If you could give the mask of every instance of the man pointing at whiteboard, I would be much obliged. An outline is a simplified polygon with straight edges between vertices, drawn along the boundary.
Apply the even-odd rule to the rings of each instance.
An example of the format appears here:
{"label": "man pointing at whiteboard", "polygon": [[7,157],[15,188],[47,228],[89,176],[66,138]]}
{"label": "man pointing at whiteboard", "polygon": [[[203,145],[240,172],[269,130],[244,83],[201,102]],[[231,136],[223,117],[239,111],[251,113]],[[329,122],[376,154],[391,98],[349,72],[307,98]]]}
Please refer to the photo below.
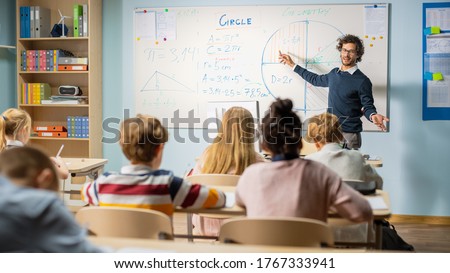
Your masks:
{"label": "man pointing at whiteboard", "polygon": [[298,74],[306,81],[315,86],[325,87],[329,87],[328,104],[328,112],[335,114],[337,116],[342,127],[347,148],[354,149],[359,149],[362,143],[361,138],[362,125],[361,116],[363,115],[370,121],[376,125],[385,132],[386,128],[384,123],[390,120],[386,117],[377,113],[374,105],[374,101],[372,93],[372,85],[370,79],[358,69],[357,62],[360,62],[364,53],[364,47],[363,42],[359,37],[348,34],[338,38],[337,50],[340,51],[340,57],[342,64],[339,68],[334,68],[327,74],[319,75],[309,71],[301,66],[295,64],[289,55],[279,52],[279,59],[281,63],[289,65]]}

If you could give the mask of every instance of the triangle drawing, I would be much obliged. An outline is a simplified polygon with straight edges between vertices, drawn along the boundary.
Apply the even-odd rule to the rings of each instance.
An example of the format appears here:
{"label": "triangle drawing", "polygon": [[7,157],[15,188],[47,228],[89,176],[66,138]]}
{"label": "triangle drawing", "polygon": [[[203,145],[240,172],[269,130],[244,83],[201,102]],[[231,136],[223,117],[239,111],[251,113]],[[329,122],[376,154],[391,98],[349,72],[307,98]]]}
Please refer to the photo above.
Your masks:
{"label": "triangle drawing", "polygon": [[152,91],[176,92],[180,92],[193,93],[196,92],[193,90],[181,83],[171,77],[157,71],[155,71],[145,84],[143,88],[142,87],[141,92]]}

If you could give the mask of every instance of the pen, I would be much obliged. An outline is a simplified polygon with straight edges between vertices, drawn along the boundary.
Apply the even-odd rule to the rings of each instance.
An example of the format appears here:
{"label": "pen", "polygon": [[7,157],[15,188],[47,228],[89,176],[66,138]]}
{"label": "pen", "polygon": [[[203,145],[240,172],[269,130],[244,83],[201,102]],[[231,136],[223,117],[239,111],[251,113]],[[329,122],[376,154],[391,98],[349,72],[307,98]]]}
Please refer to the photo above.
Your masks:
{"label": "pen", "polygon": [[56,156],[57,157],[59,157],[64,147],[64,144],[62,144]]}

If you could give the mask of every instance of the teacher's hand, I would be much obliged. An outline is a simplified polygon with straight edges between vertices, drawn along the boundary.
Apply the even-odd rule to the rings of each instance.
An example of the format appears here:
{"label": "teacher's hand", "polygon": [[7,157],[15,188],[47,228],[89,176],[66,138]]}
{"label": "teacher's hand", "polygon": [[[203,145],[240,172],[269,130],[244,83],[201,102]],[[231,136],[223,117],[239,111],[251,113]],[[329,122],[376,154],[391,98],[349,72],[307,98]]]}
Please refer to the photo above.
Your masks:
{"label": "teacher's hand", "polygon": [[290,66],[290,67],[294,67],[295,64],[292,59],[288,54],[282,54],[280,50],[279,52],[279,58],[278,56],[279,61],[283,64],[286,64]]}
{"label": "teacher's hand", "polygon": [[382,131],[386,131],[386,128],[384,122],[389,122],[389,118],[386,117],[380,114],[375,114],[371,116],[372,122],[379,127]]}

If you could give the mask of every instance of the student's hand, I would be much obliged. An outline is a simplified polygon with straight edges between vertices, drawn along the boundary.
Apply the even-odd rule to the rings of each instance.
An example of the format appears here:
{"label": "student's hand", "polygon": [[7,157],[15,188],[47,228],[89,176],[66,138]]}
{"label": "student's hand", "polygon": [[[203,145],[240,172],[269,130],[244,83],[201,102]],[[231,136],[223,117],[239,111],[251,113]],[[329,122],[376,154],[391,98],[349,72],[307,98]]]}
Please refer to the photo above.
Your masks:
{"label": "student's hand", "polygon": [[373,123],[379,127],[382,131],[386,131],[386,128],[384,122],[389,122],[389,119],[386,117],[380,114],[373,114],[371,117]]}
{"label": "student's hand", "polygon": [[56,157],[50,157],[50,158],[54,164],[59,178],[62,179],[67,179],[69,176],[69,171],[65,163],[60,156]]}
{"label": "student's hand", "polygon": [[288,54],[282,54],[280,50],[279,52],[279,58],[278,56],[279,61],[283,64],[286,64],[290,66],[290,67],[294,67],[295,64],[292,59]]}

